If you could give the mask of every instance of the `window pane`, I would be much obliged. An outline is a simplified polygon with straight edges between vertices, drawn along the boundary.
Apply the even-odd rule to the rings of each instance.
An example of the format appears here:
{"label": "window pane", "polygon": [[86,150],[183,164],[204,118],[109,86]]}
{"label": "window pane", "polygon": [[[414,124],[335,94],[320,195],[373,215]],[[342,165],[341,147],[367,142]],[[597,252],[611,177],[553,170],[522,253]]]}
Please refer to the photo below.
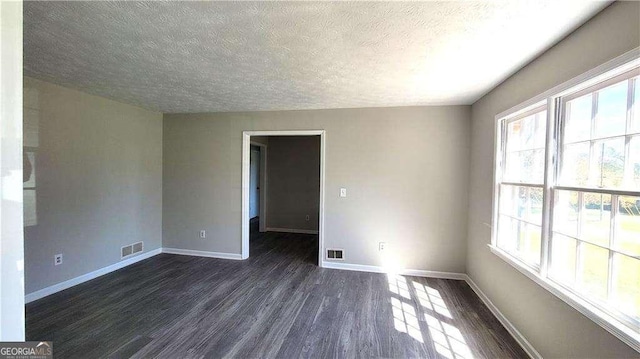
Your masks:
{"label": "window pane", "polygon": [[513,152],[522,150],[524,147],[522,141],[523,134],[522,134],[525,130],[522,125],[522,119],[517,121],[512,121],[507,124],[506,145],[506,152]]}
{"label": "window pane", "polygon": [[504,215],[500,215],[498,222],[498,233],[497,244],[499,248],[503,249],[508,252],[515,252],[516,245],[516,240],[519,236],[520,231],[522,222],[516,220]]}
{"label": "window pane", "polygon": [[562,174],[561,176],[563,184],[575,186],[584,186],[587,184],[589,172],[589,162],[590,142],[583,142],[580,143],[564,146],[562,157]]}
{"label": "window pane", "polygon": [[616,231],[615,248],[617,249],[633,255],[640,256],[640,197],[628,197],[622,196],[618,198],[619,206],[619,212],[616,219],[617,226]]}
{"label": "window pane", "polygon": [[601,300],[606,300],[607,290],[608,264],[608,250],[583,242],[581,242],[579,251],[580,255],[578,273],[578,282],[579,290],[593,298]]}
{"label": "window pane", "polygon": [[[628,169],[624,169],[628,177],[626,188],[627,187],[631,189],[640,191],[640,136],[634,136],[630,138],[629,158],[627,162]],[[640,110],[640,107],[637,109]]]}
{"label": "window pane", "polygon": [[578,221],[578,192],[564,191],[556,191],[553,226],[553,231],[558,232],[577,237]]}
{"label": "window pane", "polygon": [[525,224],[524,226],[524,230],[518,240],[517,247],[516,249],[522,259],[529,263],[539,265],[540,261],[541,247],[541,228],[535,225]]}
{"label": "window pane", "polygon": [[625,141],[624,137],[595,142],[593,150],[592,174],[591,183],[600,188],[620,188],[624,175]]}
{"label": "window pane", "polygon": [[631,125],[629,129],[629,133],[640,133],[640,77],[633,80],[635,82],[634,89],[633,112],[633,116]]}
{"label": "window pane", "polygon": [[591,129],[592,107],[592,94],[587,94],[587,95],[577,98],[566,103],[566,122],[564,134],[564,144],[569,143],[587,140],[590,139]]}
{"label": "window pane", "polygon": [[554,232],[551,242],[551,252],[550,277],[564,284],[573,284],[575,277],[576,255],[576,251],[577,241],[572,238],[555,233]]}
{"label": "window pane", "polygon": [[628,85],[628,81],[626,80],[598,91],[598,103],[595,126],[595,134],[594,138],[600,138],[626,134],[626,128],[627,99]]}
{"label": "window pane", "polygon": [[541,228],[535,225],[531,225],[524,222],[502,215],[499,217],[498,242],[498,246],[506,251],[511,253],[517,257],[531,264],[539,265],[541,242]]}
{"label": "window pane", "polygon": [[500,202],[500,213],[506,214],[526,220],[540,225],[542,217],[542,188],[536,188],[506,185],[501,185]]}
{"label": "window pane", "polygon": [[614,254],[614,273],[612,287],[612,301],[615,305],[616,309],[640,321],[640,260],[635,259],[624,255]]}
{"label": "window pane", "polygon": [[584,205],[582,215],[582,229],[579,238],[602,246],[609,246],[609,241],[611,229],[611,195],[592,193],[583,193],[583,201]]}
{"label": "window pane", "polygon": [[544,176],[544,150],[527,150],[513,153],[507,153],[506,160],[504,178],[505,181],[530,183],[537,184],[542,184]]}
{"label": "window pane", "polygon": [[509,122],[507,125],[507,146],[506,151],[511,152],[529,149],[542,149],[545,147],[546,123],[546,110],[515,121]]}

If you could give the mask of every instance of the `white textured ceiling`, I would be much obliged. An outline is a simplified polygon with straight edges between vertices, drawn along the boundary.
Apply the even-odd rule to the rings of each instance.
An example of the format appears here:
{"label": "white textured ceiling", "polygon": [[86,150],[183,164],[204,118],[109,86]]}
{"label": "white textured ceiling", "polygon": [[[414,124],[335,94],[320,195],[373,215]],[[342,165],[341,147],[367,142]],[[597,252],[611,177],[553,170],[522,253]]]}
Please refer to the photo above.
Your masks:
{"label": "white textured ceiling", "polygon": [[369,107],[441,104],[470,104],[544,50],[606,6],[604,2],[548,0],[491,2],[257,2],[24,2],[24,74],[124,102],[168,113]]}

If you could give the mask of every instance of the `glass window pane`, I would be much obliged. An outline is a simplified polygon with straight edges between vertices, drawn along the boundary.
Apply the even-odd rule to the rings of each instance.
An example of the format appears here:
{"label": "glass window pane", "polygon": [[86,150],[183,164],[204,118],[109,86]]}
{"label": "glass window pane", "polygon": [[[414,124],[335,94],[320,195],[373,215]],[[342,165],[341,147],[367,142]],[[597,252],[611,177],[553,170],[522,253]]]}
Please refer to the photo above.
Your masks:
{"label": "glass window pane", "polygon": [[579,238],[602,246],[609,246],[609,241],[611,229],[611,195],[592,193],[583,193],[582,228]]}
{"label": "glass window pane", "polygon": [[506,160],[504,178],[505,181],[539,184],[543,184],[544,174],[544,150],[527,150],[513,153],[507,153]]}
{"label": "glass window pane", "polygon": [[541,245],[541,228],[535,225],[531,225],[524,222],[502,215],[499,216],[498,241],[498,246],[506,251],[511,253],[517,257],[531,264],[539,265]]}
{"label": "glass window pane", "polygon": [[586,294],[591,298],[598,299],[602,301],[606,300],[607,290],[608,266],[608,250],[583,242],[581,242],[579,251],[578,282],[578,286],[580,291]]}
{"label": "glass window pane", "polygon": [[523,136],[522,133],[524,130],[522,124],[522,119],[517,121],[512,121],[507,124],[506,143],[506,152],[512,152],[519,151],[524,148],[521,140]]}
{"label": "glass window pane", "polygon": [[[630,138],[629,158],[627,162],[628,169],[625,169],[625,174],[627,178],[627,183],[625,187],[635,190],[640,191],[640,136],[634,136]],[[640,107],[637,109],[640,110]]]}
{"label": "glass window pane", "polygon": [[593,157],[591,176],[591,183],[600,188],[618,188],[622,187],[622,183],[624,176],[625,138],[621,137],[613,139],[601,141],[595,141],[593,149]]}
{"label": "glass window pane", "polygon": [[562,157],[562,168],[561,181],[563,184],[575,186],[584,186],[588,183],[589,167],[589,162],[590,142],[583,142],[580,143],[564,146]]}
{"label": "glass window pane", "polygon": [[632,197],[620,196],[618,200],[619,204],[619,212],[616,218],[615,248],[626,253],[633,255],[640,256],[640,197]]}
{"label": "glass window pane", "polygon": [[640,320],[640,260],[620,254],[614,254],[614,271],[612,287],[612,301],[615,305],[615,308],[637,320]]}
{"label": "glass window pane", "polygon": [[516,220],[504,215],[500,215],[498,221],[498,234],[497,243],[498,247],[506,251],[511,253],[515,252],[515,248],[516,240],[519,236],[519,232],[521,231],[521,226],[522,222]]}
{"label": "glass window pane", "polygon": [[575,279],[576,251],[577,241],[572,238],[555,233],[554,232],[551,241],[551,260],[549,273],[550,277],[564,284],[572,284]]}
{"label": "glass window pane", "polygon": [[632,121],[628,133],[640,133],[640,78],[633,79],[634,83],[635,81],[634,88],[633,112]]}
{"label": "glass window pane", "polygon": [[579,205],[578,198],[578,192],[566,191],[556,191],[555,197],[554,210],[553,231],[558,232],[577,237],[578,221],[578,209]]}
{"label": "glass window pane", "polygon": [[500,213],[520,218],[540,225],[542,218],[542,188],[536,188],[506,185],[501,185],[500,202]]}
{"label": "glass window pane", "polygon": [[545,147],[546,125],[546,111],[542,111],[516,121],[509,122],[507,125],[506,152],[511,152],[529,149],[542,149]]}
{"label": "glass window pane", "polygon": [[536,114],[535,121],[535,131],[534,144],[535,148],[545,148],[546,130],[547,116],[547,112],[546,110]]}
{"label": "glass window pane", "polygon": [[523,229],[521,231],[517,241],[516,250],[520,258],[529,263],[539,265],[540,261],[541,245],[541,228],[538,226],[528,224],[524,224]]}
{"label": "glass window pane", "polygon": [[598,102],[595,126],[595,134],[594,138],[600,138],[626,134],[626,128],[627,100],[628,85],[628,81],[626,80],[598,91]]}
{"label": "glass window pane", "polygon": [[581,141],[590,139],[591,129],[592,107],[592,94],[588,94],[572,100],[566,103],[566,121],[564,135],[564,144]]}

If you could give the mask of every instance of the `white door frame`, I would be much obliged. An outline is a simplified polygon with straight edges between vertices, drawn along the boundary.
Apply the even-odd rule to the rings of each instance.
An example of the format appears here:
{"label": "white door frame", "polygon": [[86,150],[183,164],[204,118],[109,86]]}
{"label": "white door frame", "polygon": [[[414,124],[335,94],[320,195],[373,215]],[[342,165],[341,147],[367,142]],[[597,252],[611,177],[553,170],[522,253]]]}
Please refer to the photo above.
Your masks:
{"label": "white door frame", "polygon": [[260,158],[259,181],[259,186],[260,190],[259,194],[260,198],[259,203],[259,232],[266,232],[267,205],[267,180],[266,176],[267,162],[267,157],[268,145],[262,143],[251,141],[249,146],[256,146],[260,147]]}
{"label": "white door frame", "polygon": [[320,171],[319,216],[319,238],[318,265],[322,268],[323,261],[324,239],[324,209],[325,177],[325,144],[326,134],[325,130],[286,130],[282,131],[243,131],[242,164],[242,204],[241,202],[242,213],[241,232],[242,236],[241,251],[242,259],[247,259],[249,256],[249,204],[250,148],[251,142],[249,137],[253,136],[320,136]]}

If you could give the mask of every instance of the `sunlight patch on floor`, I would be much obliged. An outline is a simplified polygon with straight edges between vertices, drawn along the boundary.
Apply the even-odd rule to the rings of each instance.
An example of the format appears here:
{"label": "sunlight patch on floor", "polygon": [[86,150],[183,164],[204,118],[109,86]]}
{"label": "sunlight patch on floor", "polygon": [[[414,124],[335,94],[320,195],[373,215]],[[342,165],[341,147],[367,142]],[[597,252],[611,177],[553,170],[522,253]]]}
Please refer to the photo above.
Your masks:
{"label": "sunlight patch on floor", "polygon": [[392,293],[399,295],[404,298],[411,299],[408,285],[406,280],[403,276],[399,275],[392,274],[388,274],[387,277],[388,277],[389,289]]}
{"label": "sunlight patch on floor", "polygon": [[453,319],[451,314],[440,294],[437,290],[414,281],[413,285],[416,290],[418,298],[422,306],[428,309],[433,310],[438,313],[450,319]]}
{"label": "sunlight patch on floor", "polygon": [[415,310],[410,304],[403,302],[396,298],[391,298],[392,308],[394,319],[394,326],[397,331],[405,333],[421,343],[424,342]]}
{"label": "sunlight patch on floor", "polygon": [[446,318],[447,319],[441,320],[432,315],[425,313],[425,319],[429,328],[429,332],[438,353],[449,359],[473,359],[473,356],[460,330],[454,326],[444,321],[454,319],[439,291],[435,289],[417,282],[413,280],[413,287],[415,288],[419,301],[424,308],[432,311]]}
{"label": "sunlight patch on floor", "polygon": [[425,314],[425,318],[429,327],[429,331],[437,351],[442,355],[450,359],[473,359],[473,356],[459,329],[428,314]]}
{"label": "sunlight patch on floor", "polygon": [[424,343],[425,337],[423,337],[416,308],[413,304],[416,298],[423,310],[432,314],[425,313],[422,324],[428,327],[429,334],[437,352],[444,357],[450,359],[473,359],[473,355],[460,330],[453,325],[453,317],[439,291],[433,288],[415,281],[411,282],[415,293],[414,295],[405,277],[392,273],[387,274],[389,290],[392,294],[390,300],[393,315],[394,327],[398,332],[405,333],[420,343]]}

